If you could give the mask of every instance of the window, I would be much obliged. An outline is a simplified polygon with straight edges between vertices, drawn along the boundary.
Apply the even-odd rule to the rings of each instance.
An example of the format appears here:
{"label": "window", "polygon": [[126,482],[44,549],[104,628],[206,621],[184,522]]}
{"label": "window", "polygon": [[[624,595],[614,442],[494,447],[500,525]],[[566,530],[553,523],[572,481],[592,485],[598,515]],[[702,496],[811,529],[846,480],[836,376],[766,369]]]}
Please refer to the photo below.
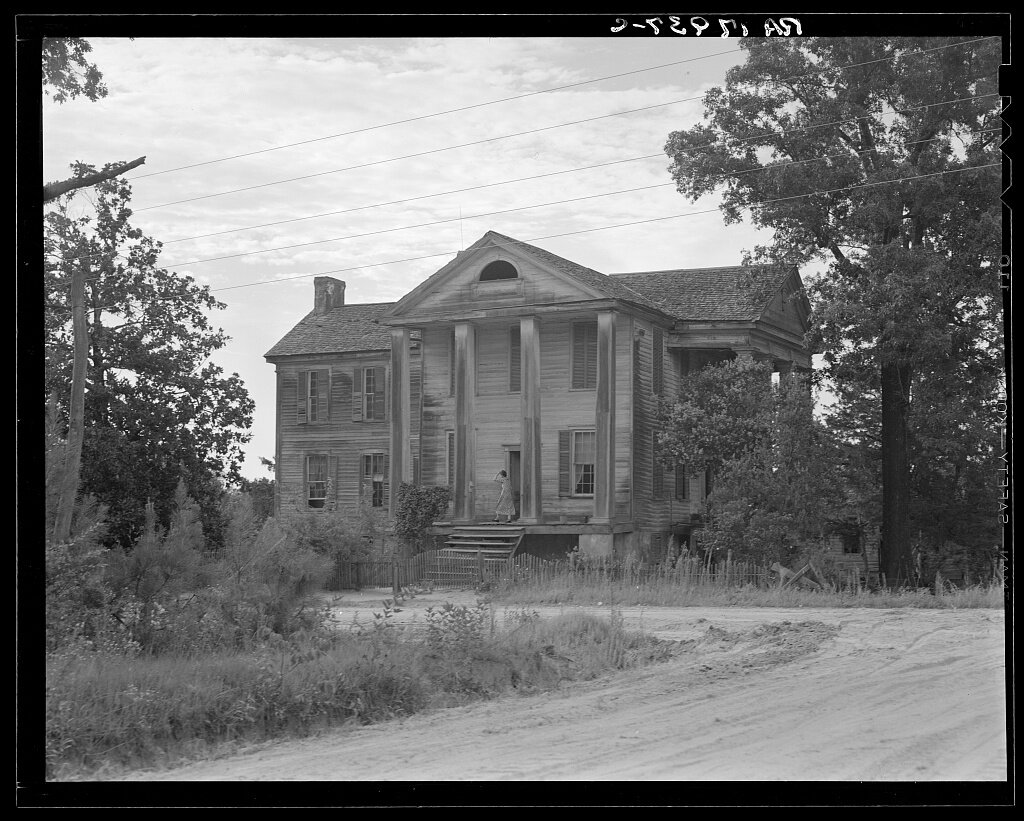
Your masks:
{"label": "window", "polygon": [[328,493],[328,457],[325,453],[306,456],[306,486],[307,506],[311,508],[320,509],[325,507]]}
{"label": "window", "polygon": [[386,400],[386,369],[382,367],[356,368],[353,375],[352,421],[381,421],[385,420]]}
{"label": "window", "polygon": [[372,507],[383,507],[384,499],[386,463],[385,454],[381,452],[364,454],[363,459],[363,479],[365,491],[368,495]]}
{"label": "window", "polygon": [[517,393],[521,392],[521,347],[520,328],[517,324],[509,328],[509,393]]}
{"label": "window", "polygon": [[503,260],[496,260],[486,265],[481,272],[480,277],[481,282],[488,281],[514,279],[518,279],[518,271],[511,263]]}
{"label": "window", "polygon": [[572,431],[572,466],[573,488],[572,496],[589,496],[595,493],[596,435],[596,431]]}
{"label": "window", "polygon": [[317,370],[300,371],[298,375],[297,420],[299,424],[328,422],[328,403],[330,383],[330,372],[326,368]]}
{"label": "window", "polygon": [[571,388],[576,389],[595,389],[597,378],[597,321],[576,323],[572,324],[571,371]]}
{"label": "window", "polygon": [[842,546],[842,552],[845,554],[859,554],[861,551],[860,536],[859,531],[852,529],[846,529],[841,532]]}

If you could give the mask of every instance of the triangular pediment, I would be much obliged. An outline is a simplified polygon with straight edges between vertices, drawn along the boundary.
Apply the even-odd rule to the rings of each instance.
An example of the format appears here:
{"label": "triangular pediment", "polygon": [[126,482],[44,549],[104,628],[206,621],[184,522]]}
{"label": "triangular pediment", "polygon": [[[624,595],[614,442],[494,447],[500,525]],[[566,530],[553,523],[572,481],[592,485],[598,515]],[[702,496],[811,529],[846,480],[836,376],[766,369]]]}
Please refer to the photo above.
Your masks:
{"label": "triangular pediment", "polygon": [[616,297],[600,282],[610,278],[549,253],[493,232],[489,232],[406,295],[383,316],[381,320],[422,319],[442,320],[476,313],[482,310],[592,302]]}

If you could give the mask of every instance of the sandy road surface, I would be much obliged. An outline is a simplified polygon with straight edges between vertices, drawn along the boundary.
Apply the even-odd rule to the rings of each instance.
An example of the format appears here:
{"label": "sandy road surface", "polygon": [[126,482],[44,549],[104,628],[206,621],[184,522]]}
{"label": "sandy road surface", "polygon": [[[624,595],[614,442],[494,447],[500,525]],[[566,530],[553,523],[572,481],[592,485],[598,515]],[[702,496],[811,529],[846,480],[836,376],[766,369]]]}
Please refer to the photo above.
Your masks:
{"label": "sandy road surface", "polygon": [[[625,626],[684,643],[680,656],[668,662],[539,695],[511,697],[255,749],[247,753],[159,773],[137,773],[124,780],[179,781],[579,781],[699,780],[704,781],[1006,781],[1007,765],[1004,613],[998,610],[663,608],[624,608]],[[380,593],[337,600],[339,622],[368,621],[380,606]],[[432,595],[405,603],[398,619],[421,624],[425,608],[447,600],[473,604],[472,594]],[[543,617],[575,608],[533,606]],[[607,614],[607,607],[578,608]]]}

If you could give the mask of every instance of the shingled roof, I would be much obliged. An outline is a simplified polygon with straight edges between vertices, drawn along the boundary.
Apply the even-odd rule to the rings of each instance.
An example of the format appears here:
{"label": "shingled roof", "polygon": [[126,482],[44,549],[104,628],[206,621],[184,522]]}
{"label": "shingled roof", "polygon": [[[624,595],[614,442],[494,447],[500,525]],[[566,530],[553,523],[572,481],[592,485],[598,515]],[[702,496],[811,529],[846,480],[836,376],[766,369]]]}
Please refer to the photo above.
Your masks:
{"label": "shingled roof", "polygon": [[310,312],[275,345],[263,356],[268,357],[384,350],[390,348],[390,330],[377,322],[381,315],[395,303],[374,303],[370,304],[354,304],[335,307],[323,313]]}
{"label": "shingled roof", "polygon": [[669,270],[611,275],[615,280],[657,302],[661,310],[683,321],[729,321],[752,320],[760,317],[767,303],[794,268],[782,265],[761,265]]}

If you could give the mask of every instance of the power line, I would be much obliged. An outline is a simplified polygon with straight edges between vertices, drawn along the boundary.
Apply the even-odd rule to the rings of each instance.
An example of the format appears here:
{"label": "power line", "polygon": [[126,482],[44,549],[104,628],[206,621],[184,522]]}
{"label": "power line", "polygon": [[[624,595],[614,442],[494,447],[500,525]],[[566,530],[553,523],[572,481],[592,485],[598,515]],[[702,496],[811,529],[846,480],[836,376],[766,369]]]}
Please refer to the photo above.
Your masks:
{"label": "power line", "polygon": [[[690,100],[685,99],[620,112],[489,138],[355,165],[271,182],[134,209],[139,212],[207,199],[298,181],[404,160],[541,132],[623,115],[674,105]],[[770,131],[735,139],[739,142],[744,142],[771,135],[793,133],[851,122],[856,122],[861,118],[856,117],[778,131]],[[947,100],[906,109],[903,111],[914,111],[951,103],[1000,95],[996,92]],[[733,136],[719,129],[708,129],[722,133],[725,137]],[[884,116],[883,112],[872,111],[880,116]],[[705,147],[715,145],[709,142]]]}
{"label": "power line", "polygon": [[[135,176],[127,179],[140,179],[280,150],[412,122],[516,100],[618,78],[725,55],[742,53],[737,49],[677,61],[551,88],[440,111],[324,136],[268,148],[228,156]],[[915,52],[833,67],[827,70],[843,70],[881,62],[892,61],[898,56],[906,58],[946,49],[999,38],[997,35],[972,40],[960,41]],[[763,78],[773,82],[783,82],[824,73],[824,70],[785,78]],[[701,99],[703,95],[685,100],[686,101]]]}
{"label": "power line", "polygon": [[134,209],[138,212],[151,210],[263,188],[353,170],[375,166],[406,159],[410,159],[517,137],[634,113],[675,105],[689,100],[678,100],[652,105],[534,129],[423,151],[306,175],[219,192],[161,204]]}
{"label": "power line", "polygon": [[[744,204],[740,207],[749,210],[755,207],[821,195],[881,186],[969,171],[998,167],[1001,163],[990,163],[981,165],[879,181],[844,186],[832,189],[820,190]],[[210,289],[208,293],[214,293],[319,276],[353,271],[373,267],[417,261],[453,255],[453,250],[431,254],[370,263],[305,274],[283,277],[272,280],[263,280]],[[653,223],[718,212],[718,207],[702,210],[645,219],[523,239],[519,242],[531,242]],[[159,301],[174,301],[180,297],[170,297]],[[114,306],[98,306],[101,309]]]}
{"label": "power line", "polygon": [[725,55],[742,53],[738,48],[725,51],[671,62],[649,67],[596,78],[560,86],[459,107],[389,122],[259,150],[238,154],[135,176],[129,179],[140,179],[250,156],[347,136],[388,127],[420,121],[427,119],[540,95],[637,74]]}
{"label": "power line", "polygon": [[[177,262],[165,263],[163,267],[170,267],[192,265],[271,252],[283,250],[287,250],[332,242],[358,238],[403,230],[408,230],[442,224],[454,221],[455,217],[423,223],[396,227],[347,236],[330,238],[326,239],[250,251],[207,258]],[[824,160],[846,158],[860,154],[869,153],[876,149],[861,149],[863,150],[847,151],[835,154],[798,160],[788,161],[767,166],[759,166],[754,168],[714,175],[711,179],[719,179],[786,167]],[[579,201],[624,193],[628,193],[662,187],[666,187],[674,183],[665,183],[597,194],[586,195],[580,197],[530,205],[473,215],[467,218],[472,219],[530,209]],[[945,135],[925,140],[917,140],[906,143],[908,145],[929,142],[935,142],[946,139]],[[333,213],[342,213],[376,207],[382,204],[356,207]],[[984,129],[976,131],[966,132],[966,134],[973,135],[996,131],[1000,129]],[[632,161],[631,159],[600,164],[592,167],[598,167],[617,163]],[[103,252],[87,256],[90,259],[99,259],[104,257]],[[560,171],[536,176],[540,177],[564,173],[570,173],[570,171]],[[490,187],[488,184],[461,190]],[[695,150],[706,146],[694,146],[686,150]],[[431,196],[441,196],[438,194],[408,199],[421,199]],[[114,258],[126,259],[123,255],[115,254]],[[822,125],[831,125],[832,123],[815,125],[806,128],[818,127]],[[249,230],[244,228],[232,230],[234,231]],[[952,100],[930,105],[944,104]],[[742,141],[754,138],[738,138]],[[769,132],[774,135],[781,132]],[[493,185],[499,185],[507,183],[497,183]],[[203,237],[187,238],[188,239],[195,239]],[[765,133],[757,136],[767,136]],[[252,226],[256,228],[266,226]],[[218,233],[232,233],[230,231]],[[649,155],[653,157],[662,155]],[[521,179],[533,179],[531,177]],[[175,242],[184,241],[179,239]],[[442,192],[446,193],[456,193],[454,192]],[[395,201],[402,202],[407,200]],[[294,220],[285,220],[289,222]]]}
{"label": "power line", "polygon": [[[445,224],[466,219],[474,219],[511,213],[617,195],[673,186],[674,182],[667,182],[546,202],[457,217],[453,217],[421,223],[381,229],[367,232],[239,253],[186,261],[165,263],[163,267],[180,267],[249,256],[342,241],[395,232]],[[850,151],[836,154],[792,161],[715,175],[710,179],[720,179],[826,160],[851,157]],[[853,152],[853,154],[869,153],[876,149],[864,149]]]}

